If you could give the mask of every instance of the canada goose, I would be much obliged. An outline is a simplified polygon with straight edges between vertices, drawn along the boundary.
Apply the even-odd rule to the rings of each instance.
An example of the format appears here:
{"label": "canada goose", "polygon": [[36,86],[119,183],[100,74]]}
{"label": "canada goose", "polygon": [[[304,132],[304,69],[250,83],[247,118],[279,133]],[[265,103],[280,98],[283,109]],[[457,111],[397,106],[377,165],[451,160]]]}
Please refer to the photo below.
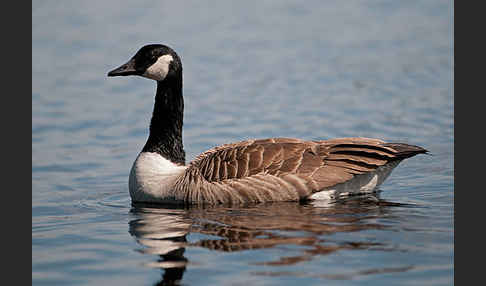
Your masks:
{"label": "canada goose", "polygon": [[183,115],[182,64],[176,52],[167,46],[159,44],[151,44],[143,47],[125,64],[109,72],[107,76],[121,76],[136,75],[155,80],[157,85],[154,108],[150,124],[148,140],[132,166],[129,178],[129,190],[132,202],[206,204],[309,200],[335,198],[344,194],[359,192],[373,192],[402,160],[428,151],[420,147],[401,143],[387,143],[377,139],[363,138],[345,138],[308,141],[290,138],[274,138],[243,141],[219,146],[211,149],[199,155],[186,166],[182,138]]}

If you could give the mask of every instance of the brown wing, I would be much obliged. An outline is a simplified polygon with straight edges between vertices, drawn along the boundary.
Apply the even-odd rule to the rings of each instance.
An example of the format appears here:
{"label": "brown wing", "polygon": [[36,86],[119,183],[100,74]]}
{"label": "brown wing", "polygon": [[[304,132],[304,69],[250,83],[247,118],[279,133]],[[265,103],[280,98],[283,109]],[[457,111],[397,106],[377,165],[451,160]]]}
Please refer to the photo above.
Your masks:
{"label": "brown wing", "polygon": [[426,153],[426,150],[417,146],[400,143],[386,143],[380,140],[367,138],[340,138],[323,141],[315,141],[318,145],[318,155],[323,159],[323,165],[316,169],[310,176],[310,182],[316,190],[334,186],[339,183],[342,183],[352,178],[356,175],[374,171],[379,167],[393,161],[402,160],[420,153]]}
{"label": "brown wing", "polygon": [[239,186],[247,192],[251,192],[251,186],[247,188],[238,182],[255,182],[254,188],[256,193],[260,183],[264,187],[276,183],[273,178],[277,177],[294,188],[299,198],[303,198],[315,192],[349,180],[355,175],[373,171],[377,168],[391,161],[403,159],[427,151],[419,147],[397,143],[386,143],[380,140],[365,138],[344,138],[321,141],[306,141],[288,138],[271,138],[273,139],[251,140],[223,145],[209,150],[200,155],[190,164],[188,173],[194,174],[195,168],[207,182],[229,183],[232,187]]}
{"label": "brown wing", "polygon": [[305,150],[317,144],[315,143],[289,138],[270,138],[272,139],[251,140],[219,146],[209,150],[198,156],[191,164],[191,168],[198,168],[202,176],[207,180],[211,182],[247,177],[261,173],[276,175],[286,172],[292,172],[300,161]]}

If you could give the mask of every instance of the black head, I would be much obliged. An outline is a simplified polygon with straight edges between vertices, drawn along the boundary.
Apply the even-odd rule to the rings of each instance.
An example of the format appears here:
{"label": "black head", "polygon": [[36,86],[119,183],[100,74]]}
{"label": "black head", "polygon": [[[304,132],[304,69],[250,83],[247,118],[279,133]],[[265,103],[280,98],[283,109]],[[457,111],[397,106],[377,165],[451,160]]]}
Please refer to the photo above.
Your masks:
{"label": "black head", "polygon": [[128,62],[117,68],[109,72],[107,76],[123,76],[136,75],[159,81],[180,76],[182,73],[182,65],[180,59],[174,50],[167,46],[159,44],[150,44],[142,47]]}

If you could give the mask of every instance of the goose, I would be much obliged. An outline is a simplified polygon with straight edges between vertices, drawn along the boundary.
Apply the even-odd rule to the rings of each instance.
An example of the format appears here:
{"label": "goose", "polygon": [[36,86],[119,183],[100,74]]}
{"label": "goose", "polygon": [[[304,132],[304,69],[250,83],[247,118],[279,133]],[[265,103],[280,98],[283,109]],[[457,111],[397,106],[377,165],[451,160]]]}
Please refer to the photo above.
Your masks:
{"label": "goose", "polygon": [[184,103],[183,98],[183,72],[181,59],[172,48],[161,44],[148,44],[139,49],[129,61],[108,73],[109,77],[133,75],[155,80],[157,84],[154,107],[150,123],[148,139],[133,164],[130,172],[128,185],[132,203],[195,204],[239,204],[261,202],[322,200],[332,200],[349,194],[374,192],[402,160],[428,151],[421,147],[402,143],[388,143],[378,139],[358,137],[323,140],[305,140],[293,138],[278,138],[254,139],[225,144],[212,148],[197,156],[193,161],[186,165],[182,136]]}

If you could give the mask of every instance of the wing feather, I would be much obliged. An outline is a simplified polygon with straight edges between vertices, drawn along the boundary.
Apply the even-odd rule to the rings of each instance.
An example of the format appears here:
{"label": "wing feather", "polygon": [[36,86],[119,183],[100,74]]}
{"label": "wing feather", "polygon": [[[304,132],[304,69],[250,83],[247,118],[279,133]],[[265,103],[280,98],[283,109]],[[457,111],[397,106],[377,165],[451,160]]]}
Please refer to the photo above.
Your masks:
{"label": "wing feather", "polygon": [[[205,195],[217,201],[265,201],[286,198],[304,198],[315,192],[347,181],[358,175],[373,171],[389,162],[427,152],[426,150],[416,146],[398,143],[386,143],[380,140],[365,138],[341,138],[329,140],[313,141],[306,141],[289,138],[270,138],[268,139],[250,140],[219,146],[202,153],[189,165],[188,173],[194,176],[198,175],[209,184]],[[212,183],[218,186],[211,189]],[[208,194],[212,191],[220,194]]]}

